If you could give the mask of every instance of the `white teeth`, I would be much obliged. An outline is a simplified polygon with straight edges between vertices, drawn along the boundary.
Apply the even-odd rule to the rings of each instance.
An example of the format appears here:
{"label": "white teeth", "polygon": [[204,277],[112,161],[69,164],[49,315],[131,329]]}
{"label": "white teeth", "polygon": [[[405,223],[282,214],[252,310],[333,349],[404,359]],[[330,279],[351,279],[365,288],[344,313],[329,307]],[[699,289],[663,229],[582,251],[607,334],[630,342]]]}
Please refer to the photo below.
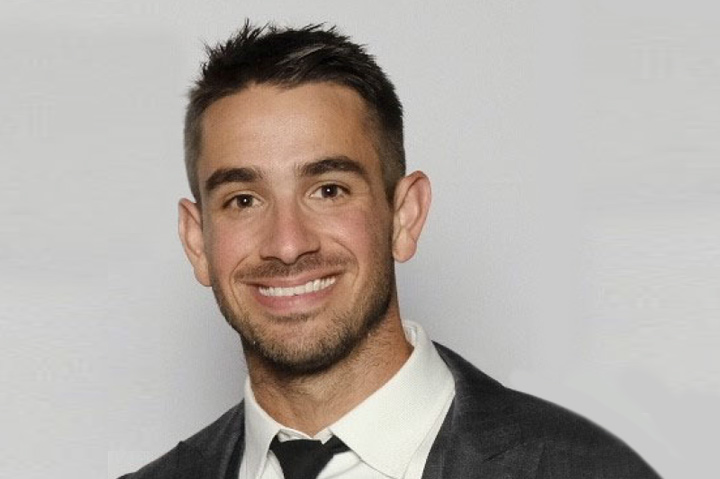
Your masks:
{"label": "white teeth", "polygon": [[295,296],[319,291],[325,289],[335,283],[336,279],[334,276],[329,278],[317,279],[298,286],[284,288],[282,287],[259,287],[258,289],[261,295],[268,296],[280,297]]}

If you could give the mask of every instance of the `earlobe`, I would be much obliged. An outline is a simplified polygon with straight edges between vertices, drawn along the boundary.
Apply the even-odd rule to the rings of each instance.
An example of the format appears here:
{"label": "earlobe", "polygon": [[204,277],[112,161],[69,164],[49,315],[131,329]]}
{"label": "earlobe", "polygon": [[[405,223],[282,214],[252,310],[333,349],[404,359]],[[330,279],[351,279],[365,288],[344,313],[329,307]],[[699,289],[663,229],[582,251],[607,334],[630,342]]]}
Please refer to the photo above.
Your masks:
{"label": "earlobe", "polygon": [[210,286],[210,279],[208,263],[205,249],[202,225],[202,214],[198,205],[187,199],[180,199],[178,206],[178,232],[186,254],[193,267],[196,279],[204,286]]}
{"label": "earlobe", "polygon": [[392,239],[393,257],[397,262],[405,262],[414,256],[419,238],[430,208],[431,198],[431,188],[429,179],[424,173],[417,171],[399,180],[397,185],[394,198],[393,237]]}

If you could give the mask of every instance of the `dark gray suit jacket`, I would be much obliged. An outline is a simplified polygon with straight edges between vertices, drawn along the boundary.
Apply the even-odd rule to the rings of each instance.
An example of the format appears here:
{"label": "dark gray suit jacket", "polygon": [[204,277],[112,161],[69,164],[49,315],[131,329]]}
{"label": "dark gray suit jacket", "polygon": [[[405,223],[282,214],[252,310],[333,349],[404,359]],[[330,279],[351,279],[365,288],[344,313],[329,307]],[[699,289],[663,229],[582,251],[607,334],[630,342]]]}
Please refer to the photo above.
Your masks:
{"label": "dark gray suit jacket", "polygon": [[[508,479],[512,478],[555,479],[647,479],[659,477],[640,457],[621,441],[582,417],[543,400],[505,388],[446,347],[436,345],[440,354],[452,372],[456,387],[456,395],[427,460],[423,479]],[[120,479],[237,479],[244,446],[244,412],[242,402],[203,430],[177,446],[165,455],[136,472]]]}

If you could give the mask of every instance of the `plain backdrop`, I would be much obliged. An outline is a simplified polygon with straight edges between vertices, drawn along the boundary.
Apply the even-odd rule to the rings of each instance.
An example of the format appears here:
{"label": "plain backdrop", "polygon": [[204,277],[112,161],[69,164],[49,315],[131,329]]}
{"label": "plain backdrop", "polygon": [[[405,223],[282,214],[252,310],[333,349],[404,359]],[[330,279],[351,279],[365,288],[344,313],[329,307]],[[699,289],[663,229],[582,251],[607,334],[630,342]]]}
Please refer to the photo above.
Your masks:
{"label": "plain backdrop", "polygon": [[203,44],[225,39],[247,19],[294,25],[329,22],[368,47],[395,83],[405,106],[409,169],[422,169],[433,179],[434,205],[415,260],[398,268],[402,315],[423,324],[434,339],[451,347],[508,386],[547,398],[581,413],[623,438],[667,478],[715,478],[720,413],[720,254],[720,41],[717,3],[710,1],[589,0],[327,1],[74,0],[37,2],[6,0],[0,4],[0,396],[0,476],[8,478],[111,478],[141,466],[204,426],[240,399],[245,370],[238,339],[217,312],[211,293],[195,283],[176,236],[176,200],[188,194],[182,162],[182,121],[186,92],[203,57]]}

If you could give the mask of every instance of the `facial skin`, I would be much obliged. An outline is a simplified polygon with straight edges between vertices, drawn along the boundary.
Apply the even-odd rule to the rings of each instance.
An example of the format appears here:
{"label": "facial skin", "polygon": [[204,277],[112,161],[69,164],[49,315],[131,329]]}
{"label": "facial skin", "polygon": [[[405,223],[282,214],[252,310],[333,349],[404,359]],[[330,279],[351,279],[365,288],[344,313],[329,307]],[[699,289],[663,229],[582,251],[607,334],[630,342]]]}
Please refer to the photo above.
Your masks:
{"label": "facial skin", "polygon": [[199,282],[212,287],[224,316],[242,337],[246,355],[277,371],[295,374],[307,374],[321,371],[343,360],[366,341],[369,334],[389,321],[399,322],[394,283],[393,258],[402,262],[412,256],[429,204],[429,182],[420,172],[409,176],[399,182],[393,205],[387,201],[378,155],[364,101],[352,89],[329,83],[318,83],[286,88],[257,84],[212,104],[204,114],[202,154],[198,165],[201,184],[202,207],[184,199],[180,205],[180,234]]}

